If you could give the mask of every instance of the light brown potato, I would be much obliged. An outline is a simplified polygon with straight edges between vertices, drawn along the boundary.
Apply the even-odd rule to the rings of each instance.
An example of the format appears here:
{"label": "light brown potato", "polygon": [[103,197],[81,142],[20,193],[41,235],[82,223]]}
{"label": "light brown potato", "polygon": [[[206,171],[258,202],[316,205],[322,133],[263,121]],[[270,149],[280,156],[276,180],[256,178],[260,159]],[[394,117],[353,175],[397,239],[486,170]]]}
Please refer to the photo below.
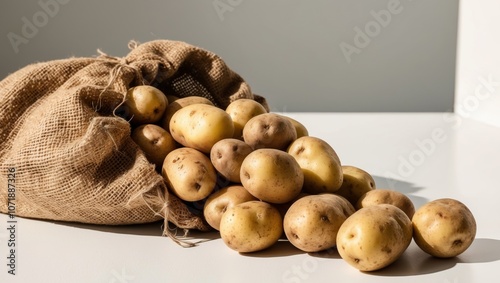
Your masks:
{"label": "light brown potato", "polygon": [[273,204],[273,206],[277,208],[281,215],[283,219],[284,218],[286,213],[293,203],[294,203],[301,198],[309,195],[309,194],[302,192],[301,193],[289,202],[277,204]]}
{"label": "light brown potato", "polygon": [[359,167],[344,165],[342,166],[343,176],[343,181],[341,187],[334,193],[344,197],[351,202],[351,204],[355,207],[360,197],[369,191],[373,190],[377,187],[373,178],[369,173]]}
{"label": "light brown potato", "polygon": [[343,181],[343,172],[339,157],[331,146],[325,141],[316,137],[304,136],[294,140],[287,150],[288,153],[294,157],[299,164],[304,174],[304,180],[303,191],[311,194],[328,193],[336,192],[341,186]]}
{"label": "light brown potato", "polygon": [[474,240],[477,228],[475,219],[472,213],[465,204],[457,200],[448,198],[434,200],[427,203],[420,207],[415,213],[412,220],[413,224],[414,232],[413,236],[416,244],[425,252],[433,256],[441,258],[448,258],[457,256],[467,250]]}
{"label": "light brown potato", "polygon": [[273,113],[264,113],[256,116],[250,119],[243,128],[243,140],[254,149],[267,148],[271,148],[285,150],[289,145],[292,142],[297,138],[297,134],[295,128],[289,120],[281,115]]}
{"label": "light brown potato", "polygon": [[243,161],[240,172],[240,177],[242,185],[253,195],[257,198],[264,201],[272,203],[285,203],[297,197],[301,191],[304,177],[301,168],[294,158],[286,152],[276,149],[265,148],[255,150],[248,155]]}
{"label": "light brown potato", "polygon": [[399,208],[400,208],[411,220],[415,212],[415,208],[413,203],[409,197],[401,192],[387,189],[378,189],[369,191],[360,197],[356,205],[356,209],[373,205],[384,204],[382,203],[394,205]]}
{"label": "light brown potato", "polygon": [[210,158],[212,163],[216,169],[223,177],[232,182],[237,183],[241,183],[240,177],[240,173],[241,165],[246,156],[252,152],[253,150],[249,145],[242,141],[237,139],[231,138],[221,140],[214,144],[210,152]]}
{"label": "light brown potato", "polygon": [[141,85],[128,89],[126,94],[125,103],[126,108],[129,112],[127,116],[131,116],[131,123],[135,125],[155,123],[160,120],[168,104],[168,101],[164,93],[160,90],[152,86],[146,85]]}
{"label": "light brown potato", "polygon": [[359,270],[364,271],[375,271],[390,265],[400,257],[408,247],[412,239],[412,226],[411,221],[403,211],[395,206],[388,204],[381,204],[379,205],[365,207],[357,211],[348,218],[341,226],[337,235],[337,249],[341,257],[348,263]]}
{"label": "light brown potato", "polygon": [[132,131],[131,137],[138,145],[144,152],[148,160],[153,163],[159,168],[163,165],[163,162],[168,153],[178,147],[175,141],[172,137],[166,130],[159,126],[154,124],[145,124],[139,126]]}
{"label": "light brown potato", "polygon": [[169,98],[169,103],[165,110],[164,114],[161,119],[160,126],[170,132],[170,121],[173,115],[180,109],[186,106],[193,104],[203,104],[215,106],[209,99],[203,97],[197,96],[191,96],[189,97],[177,98],[173,97]]}
{"label": "light brown potato", "polygon": [[229,104],[226,108],[226,112],[230,115],[233,121],[234,125],[234,133],[233,137],[237,139],[243,140],[243,129],[246,123],[252,118],[258,115],[263,114],[268,112],[263,105],[252,99],[237,99]]}
{"label": "light brown potato", "polygon": [[300,122],[288,116],[282,115],[286,118],[291,122],[295,129],[297,134],[297,138],[310,135],[309,134],[308,129]]}
{"label": "light brown potato", "polygon": [[283,223],[285,233],[287,238],[294,246],[303,251],[308,252],[316,252],[331,248],[336,245],[338,231],[343,222],[351,215],[355,212],[354,207],[344,198],[340,196],[332,194],[321,194],[315,195],[304,196],[293,203],[288,210],[285,215]]}
{"label": "light brown potato", "polygon": [[194,148],[204,153],[209,154],[212,147],[215,143],[223,139],[230,138],[233,136],[234,128],[233,123],[229,115],[223,110],[217,107],[205,104],[191,104],[180,109],[173,115],[170,121],[170,132],[173,138],[179,143],[187,147]]}
{"label": "light brown potato", "polygon": [[283,221],[277,209],[268,203],[260,201],[249,201],[227,209],[222,216],[220,224],[220,235],[225,244],[232,249],[242,253],[259,251],[268,248],[277,242],[282,234],[283,230]]}
{"label": "light brown potato", "polygon": [[170,190],[181,199],[187,201],[199,201],[209,196],[215,188],[217,178],[215,169],[211,163],[209,158],[198,150],[192,148],[182,147],[171,151],[165,158],[162,169],[162,174]]}
{"label": "light brown potato", "polygon": [[228,187],[225,187],[213,193],[209,196],[205,202],[203,211],[204,217],[208,224],[213,228],[220,231],[220,222],[223,214],[226,210],[235,206],[241,203],[249,201],[258,200],[248,192],[243,186],[239,185],[233,185]]}

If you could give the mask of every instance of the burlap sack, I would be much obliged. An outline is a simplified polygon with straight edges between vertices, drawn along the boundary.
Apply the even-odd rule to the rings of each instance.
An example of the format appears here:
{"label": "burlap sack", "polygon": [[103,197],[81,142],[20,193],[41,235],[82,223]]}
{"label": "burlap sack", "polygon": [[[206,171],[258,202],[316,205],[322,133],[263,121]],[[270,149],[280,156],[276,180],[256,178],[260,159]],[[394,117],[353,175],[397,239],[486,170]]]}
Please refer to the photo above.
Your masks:
{"label": "burlap sack", "polygon": [[[8,197],[15,196],[15,214],[22,217],[86,223],[113,225],[147,223],[165,219],[166,224],[171,223],[180,228],[204,230],[209,228],[202,218],[192,213],[184,203],[169,192],[161,176],[130,137],[131,128],[127,121],[114,115],[114,110],[122,103],[127,89],[136,85],[149,84],[180,97],[198,95],[209,99],[216,105],[224,109],[230,102],[240,98],[253,98],[267,106],[263,98],[252,94],[249,85],[226,65],[221,58],[210,52],[183,42],[162,40],[140,44],[132,43],[130,53],[124,58],[111,57],[104,54],[90,58],[72,58],[33,64],[11,74],[0,82],[0,212],[8,213]],[[164,234],[169,236],[169,225],[164,225]],[[9,196],[8,189],[10,183],[15,184],[15,195],[12,184]],[[15,170],[15,176],[7,174]]]}

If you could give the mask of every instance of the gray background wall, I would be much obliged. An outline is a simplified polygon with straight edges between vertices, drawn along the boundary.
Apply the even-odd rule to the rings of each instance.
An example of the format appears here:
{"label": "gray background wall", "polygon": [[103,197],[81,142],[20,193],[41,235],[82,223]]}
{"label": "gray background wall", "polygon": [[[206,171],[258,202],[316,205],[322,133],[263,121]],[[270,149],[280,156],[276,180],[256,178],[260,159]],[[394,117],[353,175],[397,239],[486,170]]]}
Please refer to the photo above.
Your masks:
{"label": "gray background wall", "polygon": [[2,1],[0,5],[0,78],[30,63],[74,56],[96,56],[98,48],[113,56],[123,56],[128,52],[127,43],[132,39],[142,42],[157,39],[182,40],[214,52],[223,58],[229,66],[249,82],[254,92],[266,96],[274,111],[334,111],[338,112],[367,111],[415,112],[452,111],[454,94],[458,9],[458,1],[406,0],[269,1],[259,0],[134,1],[102,0],[39,0],[35,1]]}

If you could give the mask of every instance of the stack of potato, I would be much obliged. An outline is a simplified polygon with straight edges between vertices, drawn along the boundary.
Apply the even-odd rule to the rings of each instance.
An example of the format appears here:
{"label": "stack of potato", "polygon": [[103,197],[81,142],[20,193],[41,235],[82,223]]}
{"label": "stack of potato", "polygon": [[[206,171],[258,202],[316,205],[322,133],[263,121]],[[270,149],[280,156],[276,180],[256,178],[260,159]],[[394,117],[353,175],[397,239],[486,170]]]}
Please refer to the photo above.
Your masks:
{"label": "stack of potato", "polygon": [[361,168],[343,165],[334,149],[325,141],[317,137],[309,136],[306,127],[298,121],[280,114],[269,112],[258,102],[248,99],[235,100],[225,109],[218,108],[208,99],[201,97],[180,98],[166,95],[152,86],[138,86],[128,90],[124,108],[133,126],[132,137],[162,174],[170,191],[187,203],[203,204],[202,215],[209,225],[220,232],[221,238],[227,246],[239,252],[255,252],[272,246],[284,235],[292,245],[305,252],[316,252],[336,247],[341,257],[359,270],[370,271],[385,267],[399,258],[413,240],[426,252],[436,257],[453,257],[465,251],[474,240],[476,229],[474,217],[465,205],[455,199],[439,199],[428,203],[416,211],[414,205],[406,195],[393,190],[377,189],[373,177]]}

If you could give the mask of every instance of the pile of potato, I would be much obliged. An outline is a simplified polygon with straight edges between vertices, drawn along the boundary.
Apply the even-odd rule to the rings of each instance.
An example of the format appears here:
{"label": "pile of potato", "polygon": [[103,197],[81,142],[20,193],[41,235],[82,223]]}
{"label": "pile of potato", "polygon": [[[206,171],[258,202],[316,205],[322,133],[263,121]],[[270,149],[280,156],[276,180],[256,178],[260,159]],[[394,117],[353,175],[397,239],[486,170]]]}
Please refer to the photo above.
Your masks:
{"label": "pile of potato", "polygon": [[170,191],[188,204],[195,203],[203,206],[201,214],[209,225],[220,232],[221,238],[228,247],[242,253],[254,252],[268,248],[284,237],[297,248],[305,252],[315,252],[336,248],[343,259],[359,270],[372,271],[385,267],[399,258],[413,240],[428,254],[441,258],[453,257],[465,251],[476,237],[476,222],[470,210],[462,203],[453,199],[437,199],[424,205],[416,211],[412,201],[405,195],[394,190],[376,189],[375,181],[369,173],[354,166],[343,165],[334,149],[324,140],[309,135],[305,125],[287,116],[270,112],[254,100],[240,99],[233,102],[225,109],[217,108],[208,99],[201,97],[180,98],[166,95],[152,86],[137,86],[128,91],[125,102],[127,117],[133,126],[132,137],[163,176]]}

